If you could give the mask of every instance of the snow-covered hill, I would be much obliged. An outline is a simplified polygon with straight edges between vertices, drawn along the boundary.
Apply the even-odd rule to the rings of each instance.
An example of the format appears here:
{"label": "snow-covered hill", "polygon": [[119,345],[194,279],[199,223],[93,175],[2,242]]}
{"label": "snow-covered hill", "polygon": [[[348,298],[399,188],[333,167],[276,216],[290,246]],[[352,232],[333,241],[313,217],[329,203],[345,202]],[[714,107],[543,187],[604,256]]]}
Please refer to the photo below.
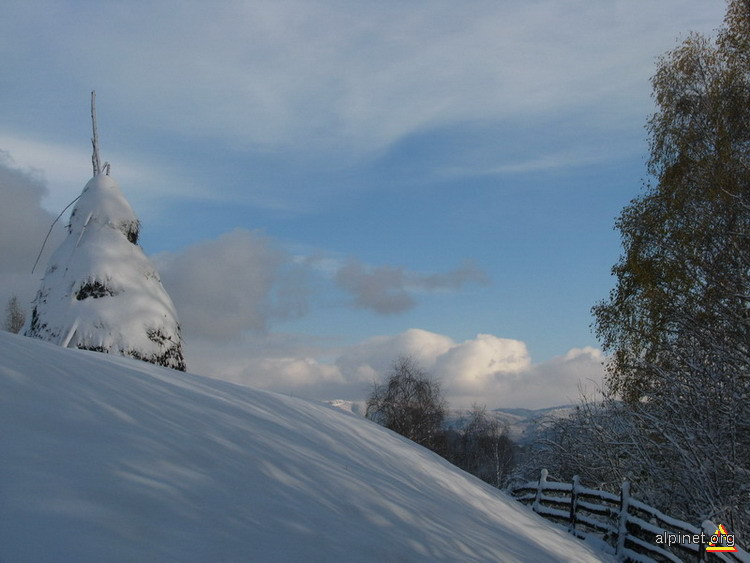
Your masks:
{"label": "snow-covered hill", "polygon": [[507,426],[511,438],[519,444],[527,444],[534,441],[540,431],[554,419],[568,417],[576,406],[570,405],[561,406],[538,409],[498,409],[487,412],[495,417],[500,423]]}
{"label": "snow-covered hill", "polygon": [[127,358],[64,348],[0,331],[0,562],[73,561],[203,562],[236,561],[598,561],[603,557],[501,493],[459,470],[432,453],[368,421],[329,406],[177,372]]}

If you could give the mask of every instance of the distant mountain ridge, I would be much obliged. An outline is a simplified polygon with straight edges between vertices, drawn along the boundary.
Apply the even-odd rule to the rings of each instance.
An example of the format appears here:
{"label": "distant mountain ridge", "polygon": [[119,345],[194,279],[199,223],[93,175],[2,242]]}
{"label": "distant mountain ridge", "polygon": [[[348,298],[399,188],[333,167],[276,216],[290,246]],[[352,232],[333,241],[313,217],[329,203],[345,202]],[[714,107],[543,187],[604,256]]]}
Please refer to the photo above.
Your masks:
{"label": "distant mountain ridge", "polygon": [[[533,440],[545,421],[566,416],[574,409],[576,405],[563,405],[538,409],[516,408],[502,408],[487,410],[487,414],[497,420],[503,425],[507,427],[509,436],[512,440],[520,444],[525,444]],[[364,416],[366,411],[366,401],[338,400],[329,400],[325,403],[355,415]],[[461,420],[469,414],[472,409],[449,409],[448,416],[446,422],[448,426],[460,426]]]}

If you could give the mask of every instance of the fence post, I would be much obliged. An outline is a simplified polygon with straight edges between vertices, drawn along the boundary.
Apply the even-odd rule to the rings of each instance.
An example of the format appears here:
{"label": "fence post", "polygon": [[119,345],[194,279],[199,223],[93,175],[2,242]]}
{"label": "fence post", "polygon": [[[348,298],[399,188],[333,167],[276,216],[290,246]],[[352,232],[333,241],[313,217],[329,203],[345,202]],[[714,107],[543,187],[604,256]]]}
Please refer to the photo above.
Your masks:
{"label": "fence post", "polygon": [[625,548],[625,543],[627,535],[627,529],[629,502],[630,490],[629,481],[623,481],[621,486],[620,509],[618,516],[618,530],[616,550],[616,556],[620,559],[622,558]]}
{"label": "fence post", "polygon": [[709,536],[709,541],[705,544],[701,544],[699,548],[699,561],[703,562],[708,560],[708,552],[706,548],[710,541],[710,537],[715,533],[718,528],[719,527],[709,520],[704,520],[701,526],[702,530],[705,534]]}
{"label": "fence post", "polygon": [[579,485],[579,475],[574,475],[572,480],[571,499],[571,504],[570,511],[568,532],[574,534],[576,526],[577,518],[578,491]]}
{"label": "fence post", "polygon": [[548,469],[542,469],[541,472],[537,488],[535,499],[532,505],[532,510],[537,512],[541,502],[542,493],[546,484],[548,473]]}

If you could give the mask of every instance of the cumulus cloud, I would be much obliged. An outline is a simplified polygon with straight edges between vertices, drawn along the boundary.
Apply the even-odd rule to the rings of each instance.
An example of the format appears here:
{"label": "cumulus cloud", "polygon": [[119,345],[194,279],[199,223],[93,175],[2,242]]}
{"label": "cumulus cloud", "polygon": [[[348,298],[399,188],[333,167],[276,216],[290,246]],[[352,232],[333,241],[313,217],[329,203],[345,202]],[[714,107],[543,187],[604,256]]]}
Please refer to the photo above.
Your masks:
{"label": "cumulus cloud", "polygon": [[396,335],[373,337],[351,346],[344,350],[336,360],[336,364],[345,376],[349,379],[371,382],[381,379],[384,373],[388,371],[396,358],[400,356],[411,356],[427,369],[432,369],[435,365],[436,359],[444,354],[453,346],[453,342],[449,337],[420,329],[411,329]]}
{"label": "cumulus cloud", "polygon": [[493,408],[542,408],[577,402],[581,386],[594,393],[603,378],[602,353],[594,348],[573,349],[563,355],[541,363],[533,363],[524,342],[485,334],[458,343],[447,336],[419,329],[411,329],[399,334],[373,337],[349,346],[337,347],[298,336],[277,334],[245,335],[242,340],[217,344],[206,341],[187,349],[191,370],[223,380],[319,400],[334,399],[365,400],[373,382],[382,381],[399,355],[414,357],[441,386],[452,408],[465,408],[477,403]]}
{"label": "cumulus cloud", "polygon": [[186,349],[186,359],[192,372],[242,385],[271,390],[281,393],[315,399],[333,397],[360,400],[365,396],[367,386],[351,378],[347,378],[336,365],[319,359],[339,353],[337,349],[308,336],[295,335],[269,332],[264,334],[254,333],[244,333],[233,339],[218,341],[202,338],[192,339]]}
{"label": "cumulus cloud", "polygon": [[306,290],[298,275],[292,276],[287,271],[291,264],[291,258],[271,239],[259,233],[237,228],[215,239],[197,243],[178,253],[161,253],[155,257],[164,285],[175,303],[182,324],[187,336],[220,339],[237,337],[244,331],[264,332],[268,329],[269,319],[303,314],[306,309]]}
{"label": "cumulus cloud", "polygon": [[453,394],[479,395],[490,390],[490,385],[498,383],[510,374],[518,374],[530,370],[531,360],[526,345],[521,341],[502,338],[487,334],[479,334],[473,339],[454,345],[437,359],[436,371]]}
{"label": "cumulus cloud", "polygon": [[[43,199],[41,203],[50,213],[58,214],[79,194],[92,173],[90,144],[81,143],[80,147],[72,148],[68,145],[39,141],[31,141],[18,136],[9,135],[3,132],[0,136],[0,147],[5,147],[12,156],[12,161],[19,168],[31,171],[32,178],[43,186]],[[43,166],[44,170],[36,170],[36,166]],[[85,112],[82,117],[86,117]]]}
{"label": "cumulus cloud", "polygon": [[[238,229],[216,239],[195,244],[178,253],[164,253],[154,257],[164,284],[176,304],[185,333],[188,362],[192,371],[238,383],[318,399],[364,400],[373,381],[381,379],[398,356],[413,356],[441,383],[452,406],[463,407],[477,401],[490,407],[546,407],[576,400],[579,385],[602,382],[601,352],[593,348],[576,349],[546,362],[534,364],[524,342],[483,333],[460,343],[438,333],[415,329],[388,336],[378,336],[344,347],[304,336],[285,335],[268,331],[271,320],[304,314],[307,309],[309,288],[305,279],[313,269],[311,261],[299,260],[287,254],[274,240],[257,232]],[[0,157],[0,306],[14,293],[27,304],[36,290],[48,256],[65,236],[62,224],[51,235],[38,272],[32,277],[29,271],[53,217],[41,206],[47,190],[40,174],[16,167],[5,152]],[[329,262],[329,276],[361,306],[383,313],[397,312],[413,305],[417,293],[454,290],[468,283],[487,283],[482,271],[469,263],[445,273],[422,274],[395,267],[372,268],[354,259],[345,263]]]}
{"label": "cumulus cloud", "polygon": [[387,266],[373,267],[368,266],[355,259],[350,259],[337,270],[335,277],[336,284],[354,297],[353,303],[357,307],[370,310],[385,315],[399,313],[413,308],[417,304],[411,292],[420,290],[427,291],[455,290],[470,282],[484,284],[488,283],[487,275],[470,262],[460,267],[446,273],[424,274],[409,271],[402,267]]}
{"label": "cumulus cloud", "polygon": [[164,285],[174,302],[187,340],[206,339],[212,341],[232,339],[242,340],[247,332],[266,335],[276,321],[305,316],[309,311],[309,302],[313,289],[327,291],[336,287],[352,295],[355,306],[372,310],[382,314],[398,313],[414,306],[419,293],[457,290],[467,283],[488,283],[485,274],[470,262],[448,272],[423,274],[410,271],[402,267],[383,266],[372,268],[353,258],[344,263],[318,255],[304,256],[291,255],[275,240],[256,231],[237,229],[215,239],[200,242],[177,252],[164,252],[153,257]]}
{"label": "cumulus cloud", "polygon": [[[0,251],[4,259],[0,263],[0,272],[5,273],[30,272],[45,235],[55,217],[42,208],[42,200],[47,194],[47,189],[39,172],[17,168],[7,151],[0,151],[0,218]],[[59,241],[59,234],[51,243]]]}
{"label": "cumulus cloud", "polygon": [[42,202],[47,193],[45,182],[38,171],[19,168],[7,152],[0,150],[0,257],[0,313],[4,312],[8,298],[13,295],[17,296],[21,305],[26,308],[39,286],[39,281],[45,269],[46,262],[50,254],[61,241],[64,235],[63,221],[59,222],[51,233],[33,276],[31,271],[54,217],[42,207]]}
{"label": "cumulus cloud", "polygon": [[[579,400],[581,390],[589,396],[595,396],[601,388],[604,374],[603,362],[604,358],[598,349],[588,348],[571,350],[565,354],[537,364],[529,362],[525,368],[514,371],[494,371],[483,366],[483,358],[479,355],[467,358],[468,366],[473,366],[473,377],[467,382],[465,375],[459,375],[448,388],[456,404],[466,406],[474,402],[501,407],[543,408],[575,403]],[[472,372],[465,371],[452,373],[464,374]]]}
{"label": "cumulus cloud", "polygon": [[492,408],[501,407],[541,408],[576,402],[580,385],[592,392],[600,385],[604,373],[602,365],[603,357],[599,350],[592,348],[574,349],[563,355],[542,363],[533,363],[526,346],[522,341],[483,334],[462,342],[456,342],[446,336],[422,330],[413,329],[396,335],[368,339],[342,352],[336,363],[344,377],[350,380],[381,379],[399,355],[412,356],[440,382],[451,405],[455,407],[468,407],[475,402]]}
{"label": "cumulus cloud", "polygon": [[412,329],[399,334],[368,339],[343,351],[336,363],[345,377],[352,380],[380,380],[398,356],[413,356],[434,377],[440,382],[451,405],[457,407],[467,407],[476,402],[491,407],[514,407],[539,408],[558,405],[562,402],[574,402],[577,396],[579,380],[602,382],[601,354],[595,349],[573,350],[565,356],[539,364],[533,363],[526,346],[522,341],[483,334],[462,342],[457,342],[446,336],[423,330]]}

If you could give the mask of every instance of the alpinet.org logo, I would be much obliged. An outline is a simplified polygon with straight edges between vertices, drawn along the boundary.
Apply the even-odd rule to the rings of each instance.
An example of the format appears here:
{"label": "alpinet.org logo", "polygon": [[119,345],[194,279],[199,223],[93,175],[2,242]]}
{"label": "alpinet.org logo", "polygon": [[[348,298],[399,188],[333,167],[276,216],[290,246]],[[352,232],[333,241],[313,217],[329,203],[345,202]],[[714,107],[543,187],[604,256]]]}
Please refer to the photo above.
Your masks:
{"label": "alpinet.org logo", "polygon": [[726,529],[722,524],[719,524],[717,529],[711,539],[706,548],[706,552],[738,552],[737,548],[735,544],[735,539],[733,534],[729,534]]}

